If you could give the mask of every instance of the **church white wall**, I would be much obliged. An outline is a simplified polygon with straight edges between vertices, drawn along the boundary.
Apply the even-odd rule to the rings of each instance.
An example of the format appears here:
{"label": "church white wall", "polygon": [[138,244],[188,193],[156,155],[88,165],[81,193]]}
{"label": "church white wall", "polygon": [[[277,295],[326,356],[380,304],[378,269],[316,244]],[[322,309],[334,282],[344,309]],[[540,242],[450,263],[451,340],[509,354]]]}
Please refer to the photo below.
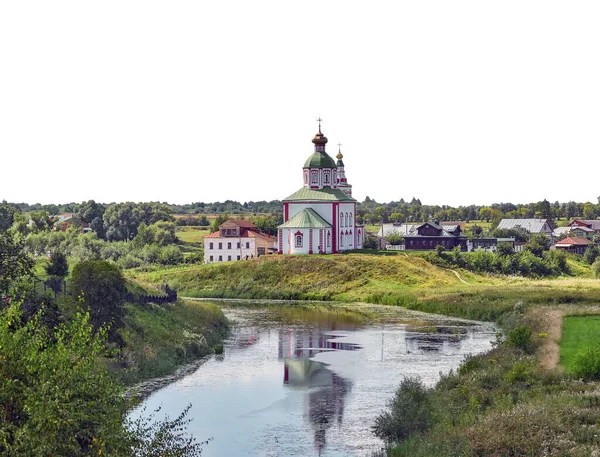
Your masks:
{"label": "church white wall", "polygon": [[[338,207],[338,214],[337,214],[339,222],[337,229],[338,250],[342,251],[358,249],[356,241],[356,225],[355,221],[356,217],[355,210],[355,203],[340,203]],[[349,235],[345,235],[347,231]]]}
{"label": "church white wall", "polygon": [[[313,254],[326,253],[332,253],[333,249],[332,242],[327,248],[327,230],[323,230],[322,245],[320,235],[322,229],[296,228],[287,228],[282,230],[282,254],[308,254],[312,252]],[[302,245],[297,247],[296,238],[298,233],[302,233]],[[310,237],[310,232],[312,229],[312,244]]]}

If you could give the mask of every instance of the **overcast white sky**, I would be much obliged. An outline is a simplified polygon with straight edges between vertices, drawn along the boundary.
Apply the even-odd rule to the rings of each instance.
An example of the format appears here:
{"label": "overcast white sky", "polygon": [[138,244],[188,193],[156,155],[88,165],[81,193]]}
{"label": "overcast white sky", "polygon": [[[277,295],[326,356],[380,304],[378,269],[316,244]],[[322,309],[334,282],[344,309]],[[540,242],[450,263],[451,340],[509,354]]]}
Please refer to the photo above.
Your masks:
{"label": "overcast white sky", "polygon": [[341,141],[347,176],[359,201],[367,195],[379,201],[418,198],[425,204],[463,205],[550,200],[596,201],[600,188],[596,184],[600,161],[600,1],[347,1],[101,1],[1,1],[0,7],[0,200],[55,203],[93,199],[100,201],[165,201],[177,203],[282,199],[302,186],[302,165],[313,150],[311,139],[317,128],[316,117],[323,117],[323,132],[329,139],[328,151],[333,157]]}

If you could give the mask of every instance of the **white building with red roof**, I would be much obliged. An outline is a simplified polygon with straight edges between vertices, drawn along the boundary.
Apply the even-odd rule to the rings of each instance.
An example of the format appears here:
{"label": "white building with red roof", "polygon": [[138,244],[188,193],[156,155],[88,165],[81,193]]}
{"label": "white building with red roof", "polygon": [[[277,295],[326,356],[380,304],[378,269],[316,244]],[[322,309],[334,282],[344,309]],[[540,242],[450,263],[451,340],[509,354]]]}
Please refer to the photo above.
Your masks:
{"label": "white building with red roof", "polygon": [[306,161],[303,168],[304,187],[283,200],[283,215],[284,223],[278,227],[278,254],[318,254],[335,253],[362,248],[364,228],[356,223],[356,201],[352,196],[352,187],[346,179],[341,151],[338,153],[338,164],[326,153],[325,147],[328,140],[321,132],[321,127],[319,122],[319,130],[312,140],[315,146],[315,151]]}
{"label": "white building with red roof", "polygon": [[204,238],[204,263],[222,262],[246,259],[257,257],[268,254],[272,254],[276,252],[276,238],[261,232],[255,225],[248,221],[242,220],[229,220],[219,226],[219,231],[212,233]]}

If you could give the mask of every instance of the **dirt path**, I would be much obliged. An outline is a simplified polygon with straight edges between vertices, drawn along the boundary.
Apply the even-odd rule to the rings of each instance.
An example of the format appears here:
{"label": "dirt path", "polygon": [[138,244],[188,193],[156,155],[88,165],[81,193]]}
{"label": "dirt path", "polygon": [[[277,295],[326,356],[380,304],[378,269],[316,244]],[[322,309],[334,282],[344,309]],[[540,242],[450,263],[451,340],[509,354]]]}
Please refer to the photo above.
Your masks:
{"label": "dirt path", "polygon": [[541,328],[545,328],[548,335],[540,349],[540,368],[545,369],[553,369],[557,368],[561,369],[558,364],[560,357],[560,343],[562,331],[562,325],[564,316],[570,314],[596,314],[600,313],[600,306],[586,306],[564,305],[566,306],[548,308],[544,307],[538,307],[531,310],[531,315],[542,323]]}
{"label": "dirt path", "polygon": [[458,279],[460,281],[465,284],[469,284],[468,282],[461,278],[461,277],[457,271],[451,269],[447,269],[445,270],[453,272]]}

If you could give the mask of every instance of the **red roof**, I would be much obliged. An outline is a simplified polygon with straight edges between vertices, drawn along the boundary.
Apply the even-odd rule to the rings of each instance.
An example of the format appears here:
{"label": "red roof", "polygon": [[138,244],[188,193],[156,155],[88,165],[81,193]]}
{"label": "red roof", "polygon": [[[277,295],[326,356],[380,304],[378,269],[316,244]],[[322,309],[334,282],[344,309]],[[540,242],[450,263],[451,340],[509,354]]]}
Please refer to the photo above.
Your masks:
{"label": "red roof", "polygon": [[221,237],[219,232],[217,232],[219,231],[215,232],[205,236],[204,238],[219,238]]}
{"label": "red roof", "polygon": [[233,219],[227,221],[223,223],[220,227],[228,225],[229,226],[233,224],[239,227],[244,228],[257,229],[257,228],[252,222],[245,220],[237,220]]}
{"label": "red roof", "polygon": [[585,238],[574,236],[572,237],[568,237],[561,240],[556,243],[555,246],[565,246],[582,245],[586,245],[593,244],[593,242],[592,241]]}

